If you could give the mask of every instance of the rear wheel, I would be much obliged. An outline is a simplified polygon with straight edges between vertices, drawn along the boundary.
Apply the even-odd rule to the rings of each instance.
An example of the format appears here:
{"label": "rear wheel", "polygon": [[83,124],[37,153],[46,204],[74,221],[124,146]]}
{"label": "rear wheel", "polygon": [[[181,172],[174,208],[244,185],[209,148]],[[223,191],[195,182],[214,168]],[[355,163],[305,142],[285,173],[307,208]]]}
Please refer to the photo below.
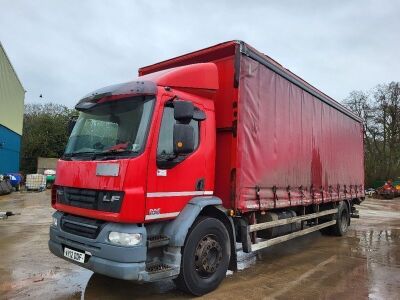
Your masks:
{"label": "rear wheel", "polygon": [[229,235],[223,223],[214,218],[206,217],[200,217],[192,227],[187,237],[183,248],[181,270],[179,275],[175,282],[179,288],[194,295],[199,296],[207,293],[217,288],[221,281],[225,278],[229,263],[230,257],[230,244]]}
{"label": "rear wheel", "polygon": [[346,234],[348,230],[348,228],[350,221],[350,213],[347,205],[345,202],[341,202],[339,206],[337,217],[337,222],[333,228],[333,234],[338,236],[342,236]]}
{"label": "rear wheel", "polygon": [[350,221],[350,213],[347,204],[343,201],[339,204],[338,208],[338,212],[336,216],[336,224],[333,225],[325,228],[321,229],[322,234],[341,236],[345,235],[347,233]]}

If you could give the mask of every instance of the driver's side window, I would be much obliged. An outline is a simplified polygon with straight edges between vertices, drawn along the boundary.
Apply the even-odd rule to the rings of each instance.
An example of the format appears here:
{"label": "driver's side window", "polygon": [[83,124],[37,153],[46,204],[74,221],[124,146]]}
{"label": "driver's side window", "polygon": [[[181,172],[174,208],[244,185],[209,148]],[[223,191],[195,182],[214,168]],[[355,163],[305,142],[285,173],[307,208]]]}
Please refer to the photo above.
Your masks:
{"label": "driver's side window", "polygon": [[[174,155],[173,146],[173,132],[174,124],[176,124],[176,120],[174,118],[174,107],[165,106],[164,108],[160,130],[157,151],[157,156],[160,157],[166,156],[170,156]],[[194,149],[198,148],[199,140],[199,122],[195,120],[191,120],[190,124],[194,130]]]}

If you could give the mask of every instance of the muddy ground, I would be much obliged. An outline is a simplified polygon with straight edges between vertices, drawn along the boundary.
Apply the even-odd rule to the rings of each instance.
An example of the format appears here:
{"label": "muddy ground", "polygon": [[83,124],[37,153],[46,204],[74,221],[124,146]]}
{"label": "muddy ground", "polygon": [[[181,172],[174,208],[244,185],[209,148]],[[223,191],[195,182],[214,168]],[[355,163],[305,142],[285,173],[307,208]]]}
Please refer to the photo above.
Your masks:
{"label": "muddy ground", "polygon": [[[318,232],[273,247],[258,254],[257,262],[248,268],[227,277],[217,290],[203,297],[205,299],[365,299],[400,299],[400,198],[391,200],[368,199],[359,207],[361,219],[352,219],[352,224],[346,238],[323,236]],[[48,191],[39,193],[15,193],[5,196],[0,196],[0,211],[11,210],[22,214],[0,221],[0,299],[122,299],[185,299],[189,296],[176,290],[172,281],[165,281],[154,284],[139,284],[113,279],[98,275],[53,256],[47,249],[48,229],[51,220],[50,193]]]}

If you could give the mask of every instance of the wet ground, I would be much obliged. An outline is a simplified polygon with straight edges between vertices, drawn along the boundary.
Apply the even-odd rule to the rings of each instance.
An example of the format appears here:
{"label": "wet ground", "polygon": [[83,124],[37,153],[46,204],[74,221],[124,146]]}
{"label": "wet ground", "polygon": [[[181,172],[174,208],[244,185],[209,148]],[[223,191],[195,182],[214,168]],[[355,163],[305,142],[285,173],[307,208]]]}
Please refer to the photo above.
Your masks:
{"label": "wet ground", "polygon": [[[273,247],[258,254],[257,262],[248,268],[227,277],[217,290],[203,297],[205,299],[365,299],[400,299],[400,198],[392,200],[367,199],[359,208],[361,219],[352,219],[352,224],[346,237],[330,237],[315,233]],[[153,284],[138,284],[113,279],[98,275],[69,263],[50,254],[47,248],[48,228],[51,220],[50,193],[46,191],[41,193],[15,193],[5,196],[0,196],[0,211],[11,210],[22,214],[0,221],[0,299],[177,299],[185,299],[189,296],[177,290],[171,280]]]}

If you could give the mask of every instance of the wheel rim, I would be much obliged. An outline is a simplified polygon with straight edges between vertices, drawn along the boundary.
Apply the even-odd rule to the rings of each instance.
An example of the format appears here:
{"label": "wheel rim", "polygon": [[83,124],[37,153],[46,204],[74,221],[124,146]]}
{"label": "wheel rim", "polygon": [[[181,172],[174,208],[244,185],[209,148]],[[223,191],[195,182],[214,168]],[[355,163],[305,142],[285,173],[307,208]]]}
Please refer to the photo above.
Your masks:
{"label": "wheel rim", "polygon": [[195,254],[195,268],[198,274],[202,277],[206,278],[212,276],[216,271],[221,262],[222,258],[222,248],[220,244],[214,235],[206,235],[199,241],[196,247]]}
{"label": "wheel rim", "polygon": [[346,232],[348,225],[348,223],[347,212],[344,210],[341,215],[341,226],[342,232]]}

